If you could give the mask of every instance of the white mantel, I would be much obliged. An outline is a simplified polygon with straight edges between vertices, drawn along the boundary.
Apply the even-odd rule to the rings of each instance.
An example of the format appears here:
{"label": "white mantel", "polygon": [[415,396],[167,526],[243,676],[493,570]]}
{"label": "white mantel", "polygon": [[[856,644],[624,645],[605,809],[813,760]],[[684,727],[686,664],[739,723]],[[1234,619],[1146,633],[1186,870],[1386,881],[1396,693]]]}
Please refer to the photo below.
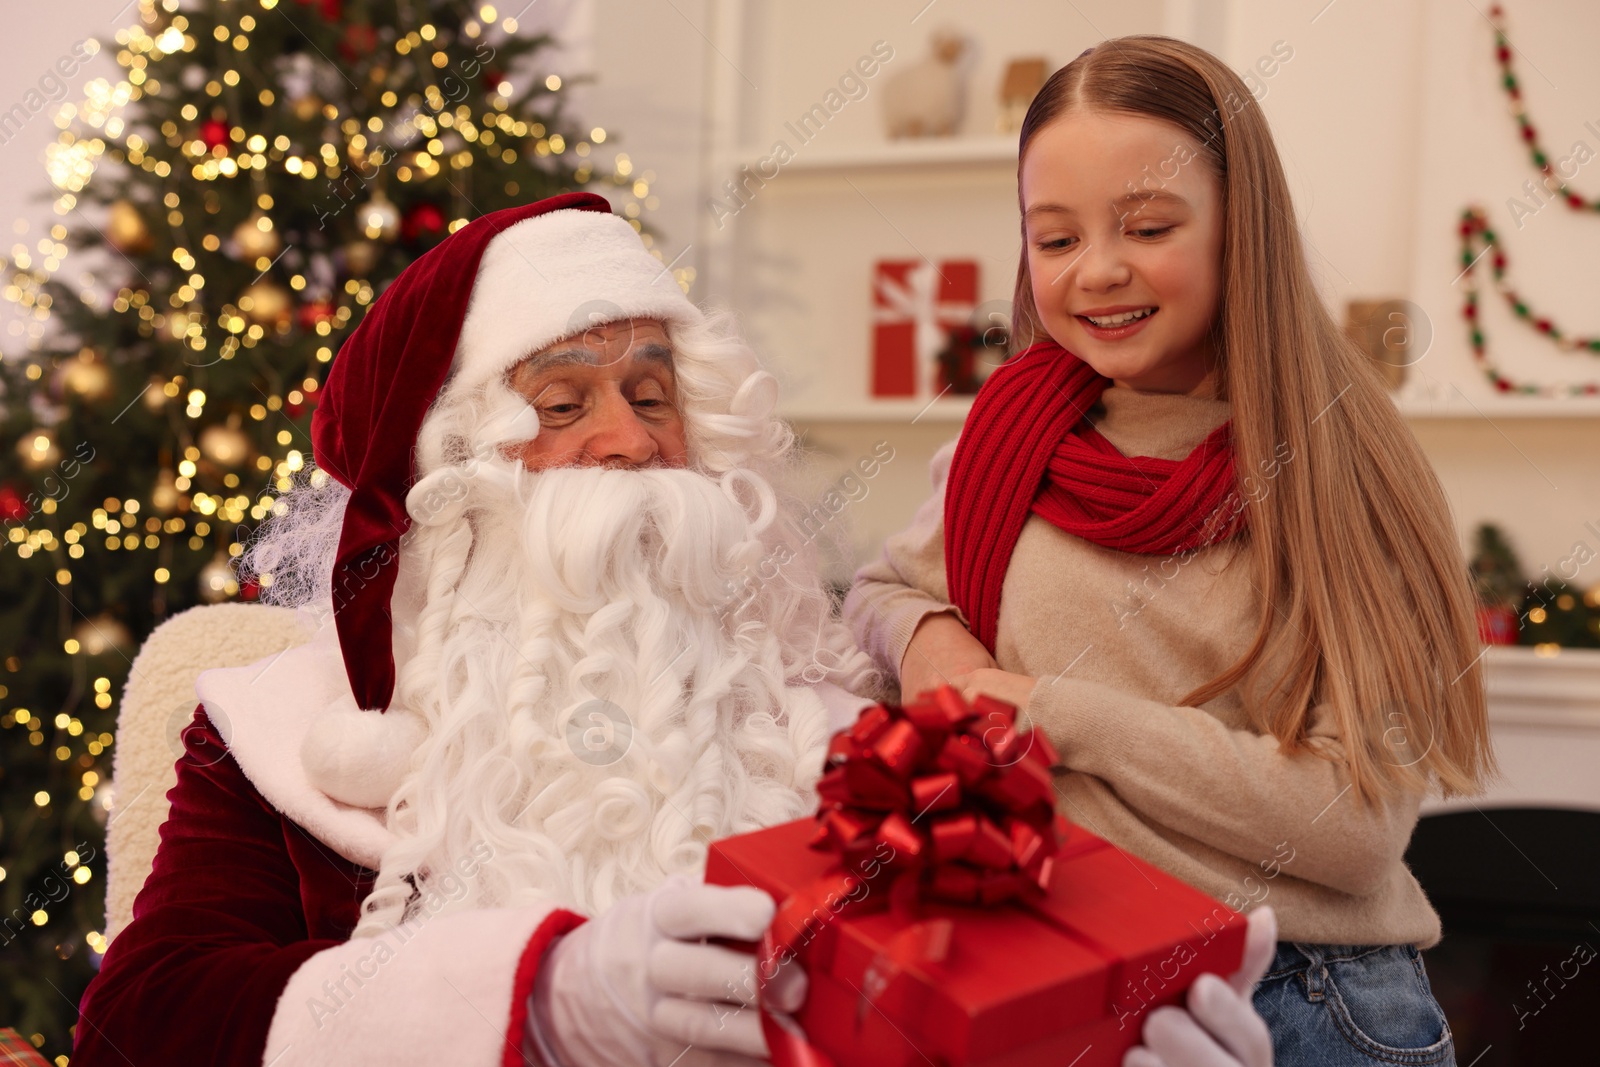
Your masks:
{"label": "white mantel", "polygon": [[1423,814],[1494,807],[1569,807],[1600,812],[1600,650],[1563,648],[1553,655],[1543,655],[1528,647],[1491,647],[1486,654],[1486,682],[1492,733],[1503,776],[1484,797],[1446,802],[1430,801],[1423,806]]}

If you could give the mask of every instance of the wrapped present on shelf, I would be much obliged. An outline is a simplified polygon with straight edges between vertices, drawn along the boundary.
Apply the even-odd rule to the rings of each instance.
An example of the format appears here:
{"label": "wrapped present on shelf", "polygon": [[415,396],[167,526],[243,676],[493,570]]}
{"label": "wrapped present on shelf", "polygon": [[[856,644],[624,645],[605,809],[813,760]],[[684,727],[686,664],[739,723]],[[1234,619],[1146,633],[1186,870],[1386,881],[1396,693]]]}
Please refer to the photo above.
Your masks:
{"label": "wrapped present on shelf", "polygon": [[1231,974],[1241,964],[1246,921],[1223,905],[1056,815],[1051,773],[1057,755],[1041,731],[1017,731],[1014,706],[983,697],[969,706],[953,688],[943,687],[907,707],[873,706],[831,741],[817,816],[711,843],[706,882],[753,885],[772,895],[780,907],[756,954],[757,982],[764,988],[783,964],[795,959],[809,977],[807,1001],[792,1019],[762,1002],[762,1025],[776,1067],[910,1067],[928,1064],[974,1067],[1112,1067],[1136,1043],[1149,1009],[1176,1002],[1201,973]]}
{"label": "wrapped present on shelf", "polygon": [[940,355],[948,345],[950,331],[969,326],[978,295],[978,264],[972,260],[946,260],[936,263],[924,260],[879,261],[875,266],[873,289],[874,324],[871,393],[874,398],[906,397],[934,398],[940,391]]}

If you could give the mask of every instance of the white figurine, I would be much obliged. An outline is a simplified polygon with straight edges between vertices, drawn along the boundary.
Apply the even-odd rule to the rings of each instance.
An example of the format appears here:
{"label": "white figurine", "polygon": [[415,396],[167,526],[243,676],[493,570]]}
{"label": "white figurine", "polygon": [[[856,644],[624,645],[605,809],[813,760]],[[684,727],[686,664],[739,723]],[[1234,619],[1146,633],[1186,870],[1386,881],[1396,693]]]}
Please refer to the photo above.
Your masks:
{"label": "white figurine", "polygon": [[888,135],[892,138],[940,136],[951,136],[957,133],[964,115],[966,100],[967,61],[974,51],[972,44],[959,33],[948,30],[933,35],[931,56],[894,74],[884,87],[884,109]]}

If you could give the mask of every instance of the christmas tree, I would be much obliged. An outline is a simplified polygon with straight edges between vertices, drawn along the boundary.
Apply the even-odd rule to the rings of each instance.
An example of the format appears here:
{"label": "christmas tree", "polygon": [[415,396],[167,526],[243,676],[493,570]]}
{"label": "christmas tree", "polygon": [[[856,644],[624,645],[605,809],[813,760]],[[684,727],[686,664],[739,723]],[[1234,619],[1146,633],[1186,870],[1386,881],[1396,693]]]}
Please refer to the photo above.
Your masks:
{"label": "christmas tree", "polygon": [[548,59],[548,36],[519,36],[516,20],[488,5],[429,0],[139,0],[136,23],[114,36],[120,77],[88,82],[85,100],[62,107],[47,163],[59,221],[36,247],[17,246],[1,265],[16,312],[0,365],[0,639],[0,1019],[65,1064],[78,1000],[103,949],[103,838],[117,702],[139,641],[165,617],[203,601],[254,597],[259,590],[238,582],[229,560],[309,460],[309,423],[328,364],[379,292],[419,253],[479,214],[576,188],[599,187],[638,226],[650,179],[565,112],[561,78],[531,71]]}
{"label": "christmas tree", "polygon": [[1507,541],[1501,529],[1496,524],[1484,523],[1478,526],[1474,535],[1474,552],[1468,564],[1480,605],[1495,608],[1515,608],[1528,586],[1515,553]]}

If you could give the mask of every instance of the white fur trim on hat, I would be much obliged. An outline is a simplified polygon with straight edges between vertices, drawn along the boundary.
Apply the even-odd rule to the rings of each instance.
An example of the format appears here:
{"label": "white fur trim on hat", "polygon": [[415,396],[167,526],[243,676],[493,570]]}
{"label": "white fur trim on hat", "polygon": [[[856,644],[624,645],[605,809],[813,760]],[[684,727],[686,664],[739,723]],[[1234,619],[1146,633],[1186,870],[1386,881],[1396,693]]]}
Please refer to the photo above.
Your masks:
{"label": "white fur trim on hat", "polygon": [[383,712],[360,710],[348,696],[324,709],[311,724],[303,739],[300,757],[309,782],[333,799],[353,807],[384,809],[407,773],[411,756],[426,737],[427,727],[419,715],[396,708]]}
{"label": "white fur trim on hat", "polygon": [[458,388],[470,388],[492,380],[535,351],[603,323],[632,318],[652,318],[671,324],[695,324],[703,315],[685,295],[667,265],[650,255],[629,223],[617,215],[589,210],[567,209],[525,219],[493,238],[483,254],[454,357]]}

